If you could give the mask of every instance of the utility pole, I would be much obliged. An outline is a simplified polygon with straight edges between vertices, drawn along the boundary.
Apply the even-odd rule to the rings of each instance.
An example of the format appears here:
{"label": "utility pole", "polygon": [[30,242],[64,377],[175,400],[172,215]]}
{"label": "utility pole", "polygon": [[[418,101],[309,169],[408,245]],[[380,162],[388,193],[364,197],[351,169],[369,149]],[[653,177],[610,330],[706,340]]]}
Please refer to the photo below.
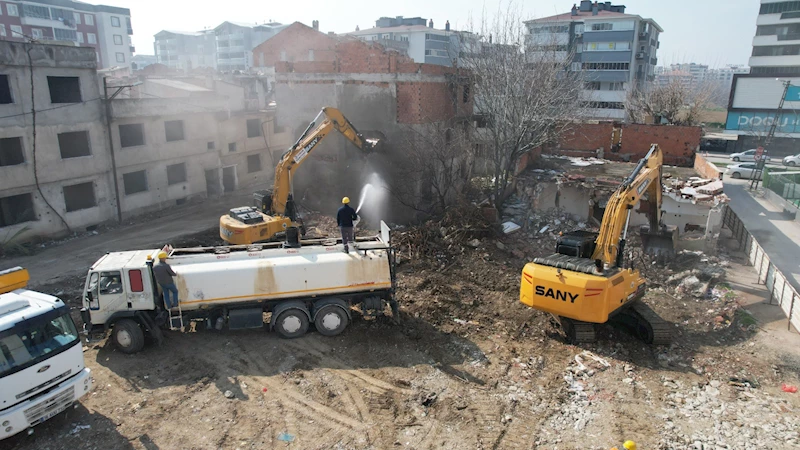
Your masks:
{"label": "utility pole", "polygon": [[121,200],[120,196],[117,170],[112,131],[111,108],[111,102],[116,96],[120,94],[123,89],[133,87],[142,84],[140,81],[130,85],[114,86],[110,87],[117,90],[109,97],[108,93],[109,87],[105,76],[103,80],[105,111],[105,117],[112,167],[112,171],[118,222],[122,222]]}
{"label": "utility pole", "polygon": [[759,152],[755,153],[757,158],[756,163],[756,169],[752,173],[750,188],[750,190],[757,189],[759,182],[762,178],[764,166],[766,162],[766,155],[768,152],[768,148],[774,136],[781,118],[783,108],[788,91],[791,84],[791,80],[781,80],[784,86],[775,117],[768,131],[763,144],[763,151],[759,156]]}

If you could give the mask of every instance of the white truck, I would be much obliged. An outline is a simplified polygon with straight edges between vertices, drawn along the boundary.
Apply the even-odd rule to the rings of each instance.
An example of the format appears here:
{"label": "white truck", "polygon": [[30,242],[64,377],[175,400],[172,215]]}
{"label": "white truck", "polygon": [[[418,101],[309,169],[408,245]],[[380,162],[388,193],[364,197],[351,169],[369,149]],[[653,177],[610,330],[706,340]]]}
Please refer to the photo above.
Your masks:
{"label": "white truck", "polygon": [[[363,314],[382,312],[389,303],[395,322],[399,317],[395,298],[395,255],[390,243],[390,229],[381,221],[381,232],[378,236],[357,238],[354,251],[344,254],[340,239],[300,241],[293,232],[294,242],[276,242],[244,245],[179,249],[168,248],[108,253],[95,262],[88,272],[84,293],[84,307],[81,312],[85,329],[90,338],[102,337],[110,330],[112,342],[124,353],[134,353],[142,350],[146,334],[160,344],[163,336],[160,328],[183,329],[188,321],[204,321],[207,328],[219,330],[226,326],[230,329],[259,328],[267,323],[283,337],[292,338],[305,334],[311,323],[322,335],[333,336],[343,332],[350,322],[355,305],[359,305]],[[175,282],[178,288],[179,307],[170,311],[165,308],[163,293],[154,278],[153,269],[159,252],[167,249],[167,261],[176,273]]]}
{"label": "white truck", "polygon": [[60,413],[89,392],[92,387],[91,369],[85,367],[80,336],[70,315],[68,306],[56,297],[26,289],[29,275],[26,269],[16,267],[0,272],[0,439],[4,439],[30,428]]}

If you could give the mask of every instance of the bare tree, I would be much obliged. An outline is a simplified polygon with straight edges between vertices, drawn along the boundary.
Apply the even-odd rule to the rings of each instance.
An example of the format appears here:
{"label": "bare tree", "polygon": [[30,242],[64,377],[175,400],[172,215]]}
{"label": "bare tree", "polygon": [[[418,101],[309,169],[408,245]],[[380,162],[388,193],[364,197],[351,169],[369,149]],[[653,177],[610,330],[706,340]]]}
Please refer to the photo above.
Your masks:
{"label": "bare tree", "polygon": [[423,126],[407,126],[404,134],[406,138],[398,144],[398,149],[405,156],[396,169],[398,182],[391,188],[392,193],[401,204],[426,215],[438,215],[444,213],[447,207],[463,197],[468,188],[472,170],[473,153],[468,121],[454,119]]}
{"label": "bare tree", "polygon": [[636,123],[643,123],[647,121],[648,117],[660,123],[665,122],[672,125],[696,125],[700,124],[703,111],[712,107],[712,100],[715,94],[715,87],[710,83],[702,83],[698,85],[693,85],[674,79],[668,83],[645,90],[639,89],[629,90],[626,107],[629,118]]}
{"label": "bare tree", "polygon": [[507,10],[499,12],[493,19],[482,21],[479,30],[465,34],[457,60],[460,67],[467,69],[474,92],[474,111],[477,116],[476,139],[480,140],[484,149],[483,156],[488,163],[491,179],[488,195],[499,212],[510,191],[519,159],[528,152],[554,141],[582,115],[581,92],[584,84],[580,72],[570,72],[572,54],[567,47],[568,40],[561,43],[554,32],[566,35],[567,30],[549,29],[539,35],[543,38],[537,41],[534,34],[529,38],[519,12],[511,5]]}

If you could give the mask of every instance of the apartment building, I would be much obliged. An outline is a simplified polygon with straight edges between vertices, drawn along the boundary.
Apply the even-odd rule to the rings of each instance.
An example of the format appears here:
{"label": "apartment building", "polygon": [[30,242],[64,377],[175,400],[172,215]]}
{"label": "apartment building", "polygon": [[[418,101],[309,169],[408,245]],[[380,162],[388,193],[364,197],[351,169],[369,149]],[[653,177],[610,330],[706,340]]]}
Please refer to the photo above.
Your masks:
{"label": "apartment building", "polygon": [[0,1],[0,40],[21,41],[35,40],[44,43],[59,41],[82,47],[89,47],[95,49],[98,68],[106,68],[116,66],[128,67],[134,50],[130,37],[133,33],[129,9],[102,5],[96,5],[70,0],[25,0],[23,1]]}
{"label": "apartment building", "polygon": [[767,150],[773,157],[789,154],[796,154],[800,136],[800,119],[795,112],[800,106],[800,101],[795,101],[791,98],[786,99],[783,111],[779,112],[778,107],[784,92],[784,82],[789,82],[793,86],[800,86],[800,1],[761,0],[756,22],[756,33],[753,39],[753,47],[749,64],[751,69],[749,74],[734,74],[725,132],[738,135],[736,149],[750,149],[764,144],[770,128],[777,121],[774,138]]}
{"label": "apartment building", "polygon": [[633,89],[647,89],[655,79],[654,70],[657,64],[657,55],[660,34],[664,31],[654,20],[627,13],[625,5],[613,5],[609,2],[601,3],[584,0],[573,6],[571,12],[524,22],[528,29],[528,51],[535,55],[537,51],[548,51],[561,58],[571,58],[571,70],[585,72],[586,88],[583,94],[588,106],[587,113],[591,118],[622,120],[626,119],[625,102],[629,91]]}
{"label": "apartment building", "polygon": [[[113,99],[110,105],[110,140],[94,50],[89,48],[0,41],[0,133],[0,236],[11,235],[22,230],[28,235],[58,235],[68,230],[77,231],[101,223],[181,204],[192,199],[223,194],[249,185],[268,186],[273,174],[273,163],[290,144],[289,134],[274,122],[275,105],[270,106],[260,80],[238,77],[227,81],[213,78],[155,79],[145,78],[139,86],[124,89],[126,93]],[[29,47],[34,64],[33,72],[35,103],[31,104],[30,70],[26,51]],[[37,110],[34,143],[32,105]],[[123,86],[130,85],[126,78],[110,80]]]}
{"label": "apartment building", "polygon": [[677,81],[688,87],[697,87],[710,84],[717,83],[730,88],[734,74],[745,74],[750,73],[750,68],[746,66],[736,65],[730,65],[720,68],[711,68],[707,65],[692,63],[682,63],[680,64],[672,64],[668,67],[657,67],[655,71],[656,77],[656,85],[661,86]]}
{"label": "apartment building", "polygon": [[382,17],[375,22],[375,27],[351,32],[344,34],[367,41],[379,43],[385,48],[398,51],[410,57],[414,62],[441,65],[451,67],[459,52],[459,33],[451,30],[449,21],[445,23],[444,29],[435,29],[433,19],[427,20],[421,17],[407,18],[399,16],[393,18],[387,17]]}
{"label": "apartment building", "polygon": [[216,68],[216,36],[214,30],[206,30],[195,32],[187,32],[163,30],[155,35],[154,52],[157,62],[173,69],[180,69],[187,72],[200,67]]}
{"label": "apartment building", "polygon": [[253,49],[288,26],[273,22],[262,24],[249,24],[225,21],[214,29],[216,44],[216,69],[223,72],[242,71],[247,71],[254,66]]}

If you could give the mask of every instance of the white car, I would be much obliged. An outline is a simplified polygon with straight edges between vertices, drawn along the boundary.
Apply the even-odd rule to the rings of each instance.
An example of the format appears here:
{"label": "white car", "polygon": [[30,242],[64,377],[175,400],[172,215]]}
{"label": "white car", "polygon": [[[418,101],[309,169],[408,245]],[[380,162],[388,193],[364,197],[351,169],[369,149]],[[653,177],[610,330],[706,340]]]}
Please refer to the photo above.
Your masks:
{"label": "white car", "polygon": [[[734,164],[727,167],[726,171],[730,176],[731,178],[738,179],[752,179],[753,173],[756,172],[757,167],[755,162],[750,163],[744,163]],[[759,174],[758,179],[761,180],[761,174]]]}
{"label": "white car", "polygon": [[792,156],[788,156],[784,158],[783,159],[782,163],[787,166],[794,167],[800,165],[800,154],[799,154]]}
{"label": "white car", "polygon": [[[729,157],[732,161],[736,162],[745,161],[755,161],[755,156],[757,149],[751,149],[744,152],[736,153],[730,155]],[[770,157],[765,155],[765,160],[768,161],[770,160]]]}

